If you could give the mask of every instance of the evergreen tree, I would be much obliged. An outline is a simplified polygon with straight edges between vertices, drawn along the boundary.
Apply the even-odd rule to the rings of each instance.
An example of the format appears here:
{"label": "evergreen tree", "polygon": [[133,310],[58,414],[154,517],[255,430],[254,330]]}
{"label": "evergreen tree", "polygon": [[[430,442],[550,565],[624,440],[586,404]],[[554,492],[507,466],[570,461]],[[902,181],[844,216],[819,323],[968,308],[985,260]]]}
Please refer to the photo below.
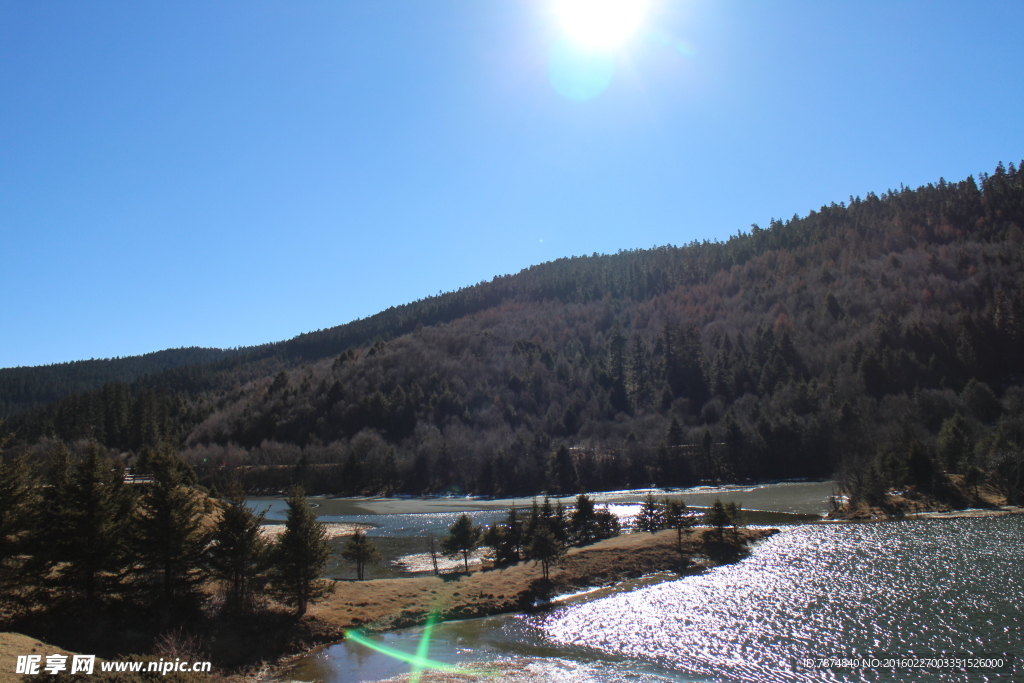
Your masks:
{"label": "evergreen tree", "polygon": [[324,525],[317,520],[315,514],[306,499],[304,490],[300,487],[292,487],[287,503],[285,530],[279,542],[272,551],[271,588],[274,595],[285,604],[296,607],[296,617],[304,615],[309,603],[321,599],[333,591],[333,584],[320,578],[324,572],[330,553]]}
{"label": "evergreen tree", "polygon": [[605,506],[604,508],[595,512],[597,528],[597,539],[609,538],[619,535],[620,531],[620,526],[618,518]]}
{"label": "evergreen tree", "polygon": [[[743,471],[744,440],[742,431],[733,414],[729,412],[723,421],[724,429],[724,450],[721,458],[717,463],[718,478],[734,479],[739,471]],[[793,427],[795,445],[799,445],[799,424],[795,419],[790,421]]]}
{"label": "evergreen tree", "polygon": [[64,514],[68,504],[73,472],[69,450],[63,441],[58,441],[47,451],[47,462],[44,478],[45,485],[41,492],[42,504],[39,510],[39,521],[30,543],[36,551],[35,563],[38,565],[36,575],[41,577],[49,576],[60,558],[66,540],[63,536],[66,530],[64,524]]}
{"label": "evergreen tree", "polygon": [[261,533],[264,513],[256,514],[245,504],[245,497],[241,488],[236,486],[228,494],[228,503],[222,510],[220,519],[216,525],[208,555],[210,568],[213,576],[223,582],[225,600],[224,611],[230,614],[247,614],[256,608],[269,564],[269,548]]}
{"label": "evergreen tree", "polygon": [[513,552],[511,545],[508,541],[508,530],[503,524],[497,523],[489,526],[483,530],[481,538],[481,545],[494,549],[495,564],[508,564],[515,561]]}
{"label": "evergreen tree", "polygon": [[649,402],[648,372],[646,358],[646,350],[640,336],[634,334],[631,364],[632,385],[633,403],[639,413]]}
{"label": "evergreen tree", "polygon": [[742,509],[740,505],[733,500],[725,504],[725,513],[732,530],[733,538],[734,542],[738,542],[739,534],[739,530],[742,525]]}
{"label": "evergreen tree", "polygon": [[556,493],[563,494],[578,491],[578,477],[576,468],[569,450],[563,443],[552,458],[550,479],[552,490]]}
{"label": "evergreen tree", "polygon": [[508,516],[505,523],[508,533],[508,539],[515,554],[515,558],[517,561],[522,554],[524,534],[523,526],[518,517],[513,500],[513,504],[510,508]]}
{"label": "evergreen tree", "polygon": [[514,507],[512,507],[504,523],[491,525],[484,534],[482,544],[494,549],[496,561],[502,564],[517,562],[521,556],[523,531]]}
{"label": "evergreen tree", "polygon": [[395,448],[392,445],[388,450],[385,456],[381,471],[382,487],[384,495],[390,495],[398,485],[398,479]]}
{"label": "evergreen tree", "polygon": [[958,413],[953,416],[944,420],[941,426],[937,439],[937,446],[939,462],[950,472],[958,472],[969,466],[972,454],[972,445],[963,416]]}
{"label": "evergreen tree", "polygon": [[664,528],[665,522],[663,511],[652,493],[648,493],[645,497],[640,509],[635,519],[635,527],[637,531],[644,531],[653,533]]}
{"label": "evergreen tree", "polygon": [[724,531],[725,527],[730,525],[731,521],[725,506],[717,497],[711,508],[708,509],[704,517],[704,523],[709,526],[715,529],[717,538],[720,542],[724,540]]}
{"label": "evergreen tree", "polygon": [[964,483],[968,486],[972,487],[974,494],[975,501],[980,501],[979,490],[979,486],[984,480],[985,473],[982,469],[975,465],[971,465],[966,471],[964,475]]}
{"label": "evergreen tree", "polygon": [[362,489],[363,483],[363,464],[358,460],[355,451],[350,451],[343,467],[342,475],[347,491],[353,493],[358,492]]}
{"label": "evergreen tree", "polygon": [[701,454],[702,462],[705,473],[710,474],[715,468],[715,461],[712,435],[706,427],[701,442]]}
{"label": "evergreen tree", "polygon": [[682,428],[676,416],[673,416],[665,438],[666,442],[669,446],[678,446],[684,444],[684,437]]}
{"label": "evergreen tree", "polygon": [[537,502],[536,498],[533,497],[530,511],[530,515],[527,519],[524,535],[524,543],[528,544],[539,527],[541,523],[540,509]]}
{"label": "evergreen tree", "polygon": [[534,500],[534,507],[535,511],[531,511],[530,525],[532,530],[526,538],[530,539],[541,526],[547,528],[557,540],[564,543],[567,537],[568,525],[564,508],[559,500],[553,506],[550,497],[546,495],[543,503],[538,510]]}
{"label": "evergreen tree", "polygon": [[907,470],[910,481],[917,485],[931,490],[935,475],[934,463],[923,445],[915,439],[911,441],[908,448],[907,463]]}
{"label": "evergreen tree", "polygon": [[32,475],[27,455],[0,455],[0,602],[21,597],[28,578],[23,554],[29,550],[30,535],[36,530],[38,521],[37,510],[39,499],[36,484]]}
{"label": "evergreen tree", "polygon": [[689,513],[688,507],[682,499],[677,500],[665,499],[663,507],[664,518],[666,527],[677,530],[677,543],[678,551],[682,554],[682,539],[683,533],[691,528],[694,523],[694,519]]}
{"label": "evergreen tree", "polygon": [[546,526],[540,526],[534,535],[526,549],[526,554],[529,559],[542,564],[543,578],[549,579],[549,567],[565,554],[565,547]]}
{"label": "evergreen tree", "polygon": [[455,557],[461,554],[464,560],[466,573],[468,573],[468,555],[479,546],[482,532],[480,527],[474,525],[470,516],[462,512],[451,527],[448,534],[441,542],[442,551],[449,557]]}
{"label": "evergreen tree", "polygon": [[609,402],[616,412],[622,412],[627,413],[631,412],[629,403],[629,399],[626,387],[625,368],[625,340],[617,323],[612,332],[610,355],[610,370],[612,385],[609,397]]}
{"label": "evergreen tree", "polygon": [[366,563],[377,563],[383,558],[375,545],[362,531],[358,530],[349,539],[341,554],[343,558],[355,564],[357,573],[357,580],[363,581]]}
{"label": "evergreen tree", "polygon": [[559,499],[556,503],[554,514],[550,522],[550,528],[557,539],[564,544],[567,542],[569,533],[569,521],[566,515],[565,508]]}
{"label": "evergreen tree", "polygon": [[672,401],[675,397],[674,386],[678,372],[677,361],[675,353],[676,346],[675,339],[677,335],[673,325],[666,320],[663,325],[661,342],[664,355],[664,361],[662,377],[665,383],[662,399],[662,409],[665,410],[670,406]]}
{"label": "evergreen tree", "polygon": [[577,498],[570,522],[571,536],[576,543],[583,544],[590,543],[598,537],[599,532],[598,523],[593,501],[585,494],[580,494]]}
{"label": "evergreen tree", "polygon": [[136,546],[142,571],[156,577],[161,606],[165,611],[181,604],[180,600],[194,597],[199,586],[207,577],[207,563],[206,552],[210,542],[210,535],[206,527],[204,505],[199,493],[185,484],[187,466],[166,445],[155,449],[148,462],[148,467],[153,476],[153,483],[146,486],[134,521]]}
{"label": "evergreen tree", "polygon": [[97,442],[89,442],[85,457],[65,484],[65,494],[53,512],[60,526],[52,530],[51,559],[57,563],[55,578],[60,584],[82,592],[87,603],[94,604],[100,595],[110,593],[118,587],[133,563],[128,540],[129,523],[135,500],[132,493],[124,484],[123,469]]}

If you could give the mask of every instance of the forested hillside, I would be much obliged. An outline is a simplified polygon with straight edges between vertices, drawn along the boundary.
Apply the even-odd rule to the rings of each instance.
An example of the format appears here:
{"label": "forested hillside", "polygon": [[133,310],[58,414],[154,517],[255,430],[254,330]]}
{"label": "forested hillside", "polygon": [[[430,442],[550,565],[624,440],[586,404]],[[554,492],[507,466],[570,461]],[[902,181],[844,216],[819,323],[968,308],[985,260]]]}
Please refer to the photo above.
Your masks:
{"label": "forested hillside", "polygon": [[[716,242],[562,259],[325,331],[81,393],[10,417],[8,425],[21,445],[44,455],[57,438],[70,442],[93,438],[131,458],[149,446],[174,444],[208,484],[235,477],[252,487],[278,487],[299,479],[312,491],[425,493],[452,489],[496,495],[787,477],[839,475],[852,495],[875,499],[887,485],[935,486],[943,471],[1000,484],[1013,497],[1020,491],[1024,410],[1024,173],[1012,164],[990,175],[855,198]],[[21,402],[2,384],[4,406]]]}
{"label": "forested hillside", "polygon": [[51,403],[70,395],[91,391],[113,382],[128,383],[146,375],[184,366],[193,366],[212,362],[231,355],[234,351],[196,347],[171,349],[131,357],[85,360],[61,363],[45,366],[6,368],[0,369],[0,417]]}

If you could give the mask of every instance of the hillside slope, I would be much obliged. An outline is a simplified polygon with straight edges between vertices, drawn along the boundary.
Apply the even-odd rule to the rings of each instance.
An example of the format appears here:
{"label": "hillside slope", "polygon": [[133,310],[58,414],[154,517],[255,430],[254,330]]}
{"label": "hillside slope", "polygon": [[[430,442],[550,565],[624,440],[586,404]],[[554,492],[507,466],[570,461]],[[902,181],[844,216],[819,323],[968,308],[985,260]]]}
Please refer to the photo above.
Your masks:
{"label": "hillside slope", "polygon": [[233,355],[235,351],[198,347],[170,349],[130,357],[75,361],[42,366],[6,368],[0,369],[0,416],[10,415],[57,401],[67,396],[95,390],[114,382],[130,383],[144,376],[180,367],[206,364]]}
{"label": "hillside slope", "polygon": [[717,242],[560,260],[351,323],[208,364],[175,369],[126,385],[110,386],[17,416],[10,422],[26,445],[48,435],[70,440],[92,436],[117,449],[134,451],[161,441],[173,441],[207,480],[236,475],[254,486],[279,486],[298,479],[314,490],[344,492],[461,490],[499,494],[773,477],[822,476],[840,472],[859,490],[878,489],[878,482],[930,483],[939,470],[999,472],[1019,465],[1024,369],[1024,174],[1012,165],[988,176],[859,198]]}

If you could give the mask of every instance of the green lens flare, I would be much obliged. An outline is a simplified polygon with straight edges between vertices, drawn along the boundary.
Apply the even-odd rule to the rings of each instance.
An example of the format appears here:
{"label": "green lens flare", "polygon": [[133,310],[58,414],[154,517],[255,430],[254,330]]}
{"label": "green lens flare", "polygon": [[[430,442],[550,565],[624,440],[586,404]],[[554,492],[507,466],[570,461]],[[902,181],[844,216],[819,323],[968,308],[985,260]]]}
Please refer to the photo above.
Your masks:
{"label": "green lens flare", "polygon": [[[431,635],[431,631],[435,622],[435,617],[432,613],[428,618],[424,631],[417,648],[416,657],[422,660],[426,660],[429,649],[429,644]],[[419,664],[414,665],[410,674],[409,683],[420,683],[422,668]]]}
{"label": "green lens flare", "polygon": [[345,631],[345,637],[370,649],[408,664],[412,666],[409,683],[419,683],[421,675],[424,670],[434,670],[458,674],[476,676],[494,676],[497,672],[471,670],[429,659],[427,656],[432,628],[437,619],[432,615],[428,620],[415,654],[410,654],[400,650],[377,643],[365,637],[358,631]]}

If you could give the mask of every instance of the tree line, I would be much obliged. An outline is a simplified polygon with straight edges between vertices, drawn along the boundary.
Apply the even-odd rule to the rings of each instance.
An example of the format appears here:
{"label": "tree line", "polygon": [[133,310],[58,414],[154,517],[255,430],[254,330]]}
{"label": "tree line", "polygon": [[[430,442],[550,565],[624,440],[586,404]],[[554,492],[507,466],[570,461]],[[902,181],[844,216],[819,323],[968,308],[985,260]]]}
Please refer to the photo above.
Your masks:
{"label": "tree line", "polygon": [[877,490],[906,485],[941,491],[948,477],[969,477],[1019,500],[1024,422],[1024,292],[1024,172],[999,164],[993,174],[855,198],[716,242],[566,259],[381,313],[372,318],[207,363],[175,368],[124,384],[108,384],[11,417],[9,425],[19,445],[40,454],[52,438],[76,443],[93,437],[131,461],[145,448],[171,444],[206,486],[283,490],[293,484],[334,494],[463,492],[494,496],[560,494],[617,488],[839,475],[853,497],[877,499]]}
{"label": "tree line", "polygon": [[301,616],[309,603],[331,591],[332,584],[321,579],[329,556],[323,525],[319,524],[300,487],[291,491],[284,530],[277,542],[268,541],[260,531],[264,519],[247,508],[242,490],[231,490],[222,502],[212,499],[195,486],[195,474],[168,448],[147,451],[133,478],[126,478],[123,466],[95,441],[90,443],[78,463],[60,443],[43,474],[35,471],[27,455],[8,455],[0,460],[0,597],[5,611],[41,607],[59,612],[84,607],[88,613],[117,604],[154,608],[162,626],[194,615],[208,598],[201,588],[212,581],[221,585],[222,611],[236,616],[254,612],[268,595],[291,607]]}
{"label": "tree line", "polygon": [[[8,621],[22,614],[43,612],[63,618],[85,615],[89,620],[103,614],[133,615],[137,621],[153,621],[161,631],[191,621],[202,611],[210,612],[211,586],[217,586],[217,612],[234,620],[265,612],[268,597],[293,608],[297,617],[332,591],[334,583],[322,578],[331,555],[324,526],[318,522],[300,487],[291,488],[283,531],[275,543],[263,535],[264,518],[247,507],[244,493],[237,487],[216,498],[208,496],[187,464],[169,448],[147,449],[131,474],[99,444],[91,441],[79,455],[58,442],[42,470],[25,452],[0,457],[0,618]],[[606,508],[598,509],[590,497],[581,493],[568,508],[561,501],[535,500],[528,510],[512,507],[505,518],[485,529],[475,526],[468,515],[459,515],[447,534],[430,550],[460,559],[468,573],[470,554],[482,545],[492,548],[495,567],[530,560],[540,565],[545,579],[571,546],[581,546],[619,534],[619,520]],[[638,531],[677,530],[680,561],[684,561],[683,534],[701,521],[716,530],[718,540],[725,542],[724,530],[732,526],[734,541],[738,541],[739,507],[717,502],[702,516],[689,509],[681,499],[648,496],[630,527]],[[369,537],[358,531],[348,539],[340,555],[355,566],[358,580],[363,580],[366,565],[382,559]]]}

